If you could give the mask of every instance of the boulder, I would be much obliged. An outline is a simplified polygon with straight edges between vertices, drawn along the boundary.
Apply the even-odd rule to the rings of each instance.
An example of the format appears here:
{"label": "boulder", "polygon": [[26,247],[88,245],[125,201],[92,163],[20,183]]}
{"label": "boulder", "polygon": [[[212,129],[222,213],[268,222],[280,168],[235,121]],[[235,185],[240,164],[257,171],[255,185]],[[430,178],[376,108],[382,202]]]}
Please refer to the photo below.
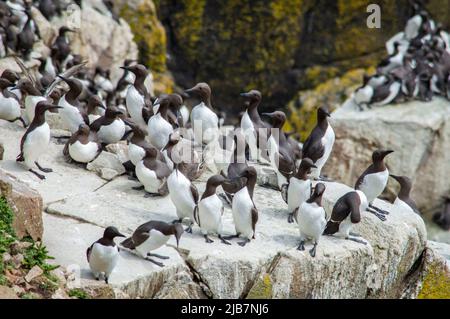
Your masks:
{"label": "boulder", "polygon": [[0,286],[0,299],[19,299],[14,290],[14,289],[4,286]]}
{"label": "boulder", "polygon": [[107,180],[111,180],[120,175],[125,173],[125,169],[118,155],[108,152],[103,151],[95,160],[87,164],[87,169],[95,172],[102,178]]}
{"label": "boulder", "polygon": [[110,144],[106,146],[106,151],[107,151],[116,155],[122,163],[129,161],[128,150],[128,146],[126,141],[122,141],[114,144]]}
{"label": "boulder", "polygon": [[[450,150],[448,146],[450,142],[450,105],[448,101],[442,98],[435,97],[431,103],[415,101],[402,104],[375,108],[361,112],[346,108],[340,108],[331,115],[331,123],[336,135],[336,141],[330,157],[324,169],[325,174],[348,185],[353,186],[361,173],[370,165],[372,152],[378,148],[393,149],[395,152],[387,157],[386,162],[392,174],[409,176],[413,182],[412,196],[423,213],[433,212],[441,207],[442,197],[450,194],[450,185],[444,176],[450,176]],[[395,181],[389,180],[388,191],[392,197],[399,187]]]}
{"label": "boulder", "polygon": [[22,182],[12,175],[0,168],[0,194],[6,198],[9,204],[14,211],[13,226],[16,236],[20,239],[28,235],[32,237],[35,240],[39,240],[42,238],[43,230],[42,214],[43,208],[43,200],[39,193]]}

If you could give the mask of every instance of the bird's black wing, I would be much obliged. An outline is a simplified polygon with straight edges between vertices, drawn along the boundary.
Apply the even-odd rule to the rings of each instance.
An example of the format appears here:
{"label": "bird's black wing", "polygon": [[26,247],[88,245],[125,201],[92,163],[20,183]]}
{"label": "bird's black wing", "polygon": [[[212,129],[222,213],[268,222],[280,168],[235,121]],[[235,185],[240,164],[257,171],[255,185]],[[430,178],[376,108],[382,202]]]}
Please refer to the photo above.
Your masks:
{"label": "bird's black wing", "polygon": [[319,138],[319,134],[321,134],[320,128],[316,127],[312,132],[310,136],[308,137],[303,146],[302,154],[302,158],[310,158],[314,163],[323,156],[325,152],[325,148],[323,144],[322,143],[321,138]]}

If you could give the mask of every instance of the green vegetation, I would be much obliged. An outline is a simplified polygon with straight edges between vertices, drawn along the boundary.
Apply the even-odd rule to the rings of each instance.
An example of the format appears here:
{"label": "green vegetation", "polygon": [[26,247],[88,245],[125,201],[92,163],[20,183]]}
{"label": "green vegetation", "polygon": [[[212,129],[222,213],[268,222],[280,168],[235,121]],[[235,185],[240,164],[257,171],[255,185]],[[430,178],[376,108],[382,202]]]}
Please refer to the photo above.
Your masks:
{"label": "green vegetation", "polygon": [[[25,269],[30,269],[36,265],[40,267],[44,272],[46,274],[60,266],[55,265],[51,265],[46,262],[47,260],[54,259],[53,257],[49,256],[46,247],[42,245],[42,243],[32,244],[29,248],[27,248],[24,254],[24,260],[23,265]],[[31,239],[27,238],[27,241],[33,242]]]}
{"label": "green vegetation", "polygon": [[68,294],[71,297],[75,297],[79,299],[90,299],[91,297],[87,292],[83,290],[78,288],[74,288],[69,291]]}
{"label": "green vegetation", "polygon": [[431,264],[429,267],[428,273],[425,277],[423,283],[422,288],[418,296],[418,299],[450,299],[450,273],[435,264]]}
{"label": "green vegetation", "polygon": [[5,268],[6,266],[3,260],[3,254],[9,250],[9,246],[15,241],[15,236],[14,231],[12,227],[13,217],[13,211],[9,206],[6,199],[2,195],[0,198],[0,285],[4,285],[6,282],[4,275]]}

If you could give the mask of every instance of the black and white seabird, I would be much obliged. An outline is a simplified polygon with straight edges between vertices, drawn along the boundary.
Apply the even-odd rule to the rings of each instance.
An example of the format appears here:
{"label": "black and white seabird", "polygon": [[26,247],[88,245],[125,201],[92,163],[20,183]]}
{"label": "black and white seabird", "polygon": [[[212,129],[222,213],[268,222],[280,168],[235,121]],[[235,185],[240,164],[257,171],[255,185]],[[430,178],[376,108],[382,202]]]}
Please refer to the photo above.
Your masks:
{"label": "black and white seabird", "polygon": [[283,185],[281,191],[282,196],[284,200],[288,205],[288,209],[289,213],[288,220],[289,223],[293,223],[293,218],[294,212],[300,205],[311,197],[313,187],[312,186],[312,181],[310,180],[308,175],[311,173],[311,169],[316,167],[312,161],[312,160],[308,158],[304,158],[301,162],[296,174],[289,178],[288,183]]}
{"label": "black and white seabird", "polygon": [[19,162],[24,162],[30,172],[31,172],[41,179],[45,179],[44,175],[38,173],[31,168],[35,165],[43,172],[48,173],[53,171],[49,168],[44,168],[38,164],[39,157],[47,150],[50,140],[50,129],[45,119],[45,112],[48,111],[60,108],[59,106],[51,104],[45,101],[42,101],[37,103],[35,111],[35,115],[33,120],[23,136],[21,140],[20,149],[21,151],[16,160]]}
{"label": "black and white seabird", "polygon": [[154,196],[164,196],[168,194],[167,183],[167,178],[172,172],[165,162],[159,159],[158,158],[158,150],[153,147],[151,148],[145,148],[145,155],[143,159],[136,165],[135,172],[138,179],[143,186],[146,192],[145,197]]}
{"label": "black and white seabird", "polygon": [[67,78],[59,76],[62,80],[68,84],[69,90],[66,94],[62,96],[58,104],[62,108],[59,112],[62,121],[67,128],[72,134],[76,132],[81,124],[85,124],[89,125],[89,118],[85,110],[82,106],[79,100],[79,97],[82,91],[82,83],[78,80],[74,78]]}
{"label": "black and white seabird", "polygon": [[51,48],[52,50],[52,56],[59,71],[63,71],[64,65],[67,61],[71,53],[71,49],[69,41],[66,33],[72,32],[76,32],[75,31],[66,26],[62,26],[59,30],[58,35],[53,44]]}
{"label": "black and white seabird", "polygon": [[119,247],[114,243],[114,238],[119,237],[126,237],[120,233],[116,227],[110,226],[105,229],[102,239],[101,238],[95,242],[87,249],[86,254],[89,265],[94,277],[98,280],[100,279],[100,275],[103,274],[104,275],[104,279],[107,284],[110,276],[116,266],[119,259]]}
{"label": "black and white seabird", "polygon": [[176,213],[178,217],[177,221],[181,223],[184,219],[188,219],[190,223],[189,229],[185,230],[189,233],[192,233],[192,228],[194,221],[194,211],[197,206],[199,198],[199,194],[196,186],[179,170],[176,163],[174,169],[167,179],[167,185],[169,192],[170,197],[173,203],[176,208]]}
{"label": "black and white seabird", "polygon": [[236,235],[226,238],[240,237],[245,239],[237,244],[244,246],[252,240],[250,239],[255,239],[256,226],[258,219],[258,211],[253,200],[253,194],[257,178],[257,171],[253,166],[249,166],[240,176],[240,178],[245,178],[246,182],[244,187],[234,194],[232,202],[232,210],[233,220],[235,225]]}
{"label": "black and white seabird", "polygon": [[333,129],[329,123],[327,118],[331,116],[327,109],[323,107],[319,107],[317,111],[317,124],[303,145],[302,153],[302,158],[310,158],[317,168],[313,168],[312,171],[311,176],[316,179],[323,179],[320,174],[323,167],[331,154],[335,139],[335,134]]}
{"label": "black and white seabird", "polygon": [[268,142],[268,147],[270,163],[277,173],[278,189],[281,190],[282,185],[286,184],[289,178],[295,171],[295,155],[291,145],[282,130],[286,120],[286,116],[284,112],[280,111],[276,111],[272,113],[263,113],[263,115],[269,118],[271,126],[270,136]]}
{"label": "black and white seabird", "polygon": [[134,232],[132,236],[121,243],[122,246],[129,249],[137,251],[141,257],[163,268],[163,264],[150,258],[151,257],[155,257],[161,259],[168,259],[169,257],[150,253],[153,251],[165,245],[170,238],[171,235],[175,235],[178,250],[179,241],[184,231],[182,225],[178,223],[170,224],[160,221],[150,221],[138,227]]}
{"label": "black and white seabird", "polygon": [[362,191],[356,190],[358,191],[351,191],[345,194],[340,198],[334,204],[330,220],[328,222],[324,231],[324,235],[330,235],[337,234],[338,237],[364,244],[368,244],[363,240],[354,237],[361,237],[351,232],[352,225],[360,222],[364,211],[366,211],[368,207],[368,203],[365,195]]}
{"label": "black and white seabird", "polygon": [[21,109],[19,101],[17,96],[8,89],[15,85],[9,81],[5,78],[0,78],[0,119],[2,119],[10,122],[14,122],[18,120],[22,123],[25,128],[27,124],[21,116]]}
{"label": "black and white seabird", "polygon": [[414,200],[410,198],[410,194],[412,187],[412,183],[410,178],[406,176],[399,176],[391,174],[389,175],[400,184],[400,189],[395,200],[393,204],[395,206],[401,207],[406,210],[414,212],[420,215],[420,213]]}
{"label": "black and white seabird", "polygon": [[82,123],[84,124],[80,124],[78,131],[73,134],[66,144],[63,153],[67,157],[69,157],[76,162],[81,163],[88,163],[94,160],[100,153],[102,149],[101,144],[96,133],[96,132],[90,130],[89,125]]}
{"label": "black and white seabird", "polygon": [[191,122],[194,133],[195,141],[200,145],[209,144],[217,139],[219,135],[219,120],[217,114],[213,110],[211,102],[211,89],[207,83],[199,83],[184,92],[188,94],[196,96],[200,99],[200,103],[193,108],[191,112]]}
{"label": "black and white seabird", "polygon": [[136,63],[136,60],[132,59],[125,59],[122,68],[124,71],[122,75],[119,79],[116,85],[115,89],[116,95],[117,95],[121,98],[126,98],[127,91],[129,86],[132,85],[135,79],[135,75],[131,72],[128,70],[124,68],[126,68],[130,66],[134,63]]}
{"label": "black and white seabird", "polygon": [[128,112],[130,116],[136,124],[141,126],[146,129],[148,120],[153,114],[151,98],[150,94],[147,89],[144,83],[149,73],[146,67],[140,64],[135,64],[130,66],[122,66],[121,68],[134,74],[135,78],[133,84],[129,86],[127,91],[126,98],[126,105]]}
{"label": "black and white seabird", "polygon": [[186,139],[181,135],[179,131],[175,131],[170,135],[168,144],[163,148],[162,153],[168,166],[172,169],[175,167],[175,162],[177,167],[178,171],[182,172],[190,181],[194,181],[200,177],[204,170],[204,163],[200,161],[200,157],[196,151],[194,147],[193,142]]}
{"label": "black and white seabird", "polygon": [[104,115],[105,115],[106,109],[106,108],[102,100],[97,95],[93,95],[89,97],[89,98],[86,105],[85,112],[87,113],[89,120],[90,123],[92,123],[99,118]]}
{"label": "black and white seabird", "polygon": [[198,204],[197,208],[194,212],[194,217],[196,222],[199,226],[206,242],[210,243],[214,242],[207,236],[210,234],[217,234],[219,238],[224,244],[231,245],[222,235],[223,226],[222,223],[222,218],[224,211],[222,200],[217,196],[216,189],[224,183],[226,179],[220,175],[213,175],[208,180],[206,184],[206,188]]}
{"label": "black and white seabird", "polygon": [[22,79],[18,81],[16,86],[20,91],[25,98],[25,116],[28,123],[30,123],[33,121],[35,114],[35,108],[38,102],[46,101],[45,97],[43,97],[41,93],[33,84],[29,79]]}
{"label": "black and white seabird", "polygon": [[300,205],[301,206],[294,211],[294,218],[298,225],[300,233],[300,243],[297,249],[302,251],[305,250],[304,243],[305,245],[306,240],[311,239],[313,243],[313,247],[309,252],[313,258],[316,254],[316,250],[320,237],[325,229],[327,222],[326,212],[322,206],[322,197],[325,191],[326,187],[324,183],[318,183],[315,187],[313,192],[309,199]]}
{"label": "black and white seabird", "polygon": [[261,93],[257,90],[252,90],[246,93],[241,93],[241,96],[245,98],[248,102],[247,110],[243,114],[240,122],[240,126],[244,133],[249,147],[251,157],[253,160],[257,160],[261,158],[267,158],[266,144],[267,138],[267,124],[262,121],[258,111],[258,107],[262,99]]}
{"label": "black and white seabird", "polygon": [[[129,142],[128,146],[128,153],[131,163],[135,166],[144,158],[146,153],[144,148],[153,148],[157,151],[155,147],[149,143],[146,139],[146,132],[138,125],[134,121],[130,119],[125,119],[124,121],[126,125],[130,126],[132,130],[132,136]],[[164,160],[164,158],[160,152],[157,157],[160,160]]]}
{"label": "black and white seabird", "polygon": [[226,199],[230,204],[232,201],[232,199],[235,193],[244,187],[246,180],[239,177],[244,173],[249,166],[247,162],[246,155],[247,144],[245,135],[241,129],[236,129],[233,131],[234,149],[233,156],[228,166],[226,175],[222,170],[221,175],[229,180],[228,182],[222,184],[222,188],[226,195]]}
{"label": "black and white seabird", "polygon": [[124,113],[115,106],[111,106],[106,109],[105,114],[93,122],[90,126],[91,130],[97,132],[100,142],[104,144],[111,144],[119,142],[125,134],[126,129],[125,124],[120,117]]}
{"label": "black and white seabird", "polygon": [[363,173],[358,179],[355,185],[355,190],[361,190],[366,196],[369,204],[368,211],[377,216],[380,220],[385,221],[386,219],[385,215],[389,213],[374,206],[373,207],[373,202],[377,197],[381,195],[385,188],[387,184],[389,176],[389,172],[387,167],[385,166],[384,159],[387,155],[393,152],[392,150],[375,150],[372,155],[372,163]]}
{"label": "black and white seabird", "polygon": [[169,141],[170,134],[173,132],[173,128],[168,119],[167,114],[168,116],[169,99],[167,97],[159,99],[159,106],[157,110],[153,116],[148,120],[148,133],[151,144],[160,150],[162,150],[166,146]]}

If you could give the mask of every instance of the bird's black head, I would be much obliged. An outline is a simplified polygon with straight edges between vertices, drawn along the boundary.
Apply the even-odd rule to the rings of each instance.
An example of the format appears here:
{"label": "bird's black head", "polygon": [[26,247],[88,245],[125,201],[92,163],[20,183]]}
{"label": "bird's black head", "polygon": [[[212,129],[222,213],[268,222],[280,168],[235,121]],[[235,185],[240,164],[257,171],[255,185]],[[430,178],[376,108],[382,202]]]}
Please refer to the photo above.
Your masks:
{"label": "bird's black head", "polygon": [[121,234],[117,228],[113,226],[110,226],[105,229],[103,237],[104,238],[112,240],[116,237],[126,237],[125,235]]}
{"label": "bird's black head", "polygon": [[263,116],[268,118],[273,128],[277,128],[281,129],[283,126],[286,120],[286,114],[282,111],[274,111],[276,112],[268,113],[262,113]]}
{"label": "bird's black head", "polygon": [[66,35],[68,33],[73,33],[76,31],[66,26],[61,26],[63,27],[60,27],[59,31],[59,35],[62,36]]}
{"label": "bird's black head", "polygon": [[207,100],[210,98],[211,94],[211,89],[209,85],[207,83],[201,82],[202,83],[198,83],[193,87],[189,89],[185,90],[185,93],[189,95],[194,95],[198,97],[203,101]]}
{"label": "bird's black head", "polygon": [[227,179],[223,176],[219,174],[218,175],[214,175],[209,178],[206,185],[206,188],[210,187],[214,187],[215,188],[223,184],[226,180]]}
{"label": "bird's black head", "polygon": [[136,77],[145,79],[148,75],[149,73],[147,69],[144,65],[140,64],[132,64],[134,65],[126,66],[122,66],[121,68],[129,71],[136,75]]}
{"label": "bird's black head", "polygon": [[372,155],[372,159],[374,163],[377,162],[383,161],[386,156],[395,151],[392,150],[375,150]]}
{"label": "bird's black head", "polygon": [[332,115],[329,112],[328,107],[319,107],[317,111],[317,116],[318,122],[320,122],[326,119]]}
{"label": "bird's black head", "polygon": [[257,90],[250,90],[250,91],[246,93],[242,93],[239,95],[243,97],[247,100],[250,101],[251,104],[258,102],[260,102],[262,98],[261,92]]}

